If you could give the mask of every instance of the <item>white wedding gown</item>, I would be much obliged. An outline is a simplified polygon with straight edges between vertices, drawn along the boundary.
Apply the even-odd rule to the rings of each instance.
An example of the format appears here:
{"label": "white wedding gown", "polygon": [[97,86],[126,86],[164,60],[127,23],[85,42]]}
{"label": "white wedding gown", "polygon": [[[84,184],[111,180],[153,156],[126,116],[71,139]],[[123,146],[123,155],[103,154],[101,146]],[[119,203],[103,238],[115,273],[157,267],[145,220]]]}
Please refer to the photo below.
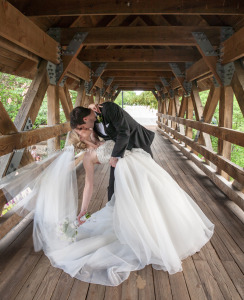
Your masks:
{"label": "white wedding gown", "polygon": [[[62,223],[65,218],[75,220],[77,212],[77,194],[76,179],[73,162],[73,145],[63,152],[34,182],[31,187],[32,191],[29,196],[22,200],[20,205],[28,210],[35,209],[33,235],[35,250],[43,249],[53,266],[63,269],[66,273],[83,281],[110,286],[116,286],[128,278],[131,271],[139,270],[151,263],[154,269],[168,271],[170,275],[182,270],[181,260],[200,250],[209,240],[213,234],[214,226],[188,194],[184,192],[168,173],[153,160],[149,154],[140,149],[132,149],[132,151],[126,151],[124,158],[119,160],[115,169],[115,192],[111,200],[104,208],[93,214],[91,218],[78,228],[78,233],[75,242],[61,239],[57,232],[58,224]],[[114,141],[107,141],[97,149],[97,155],[100,163],[108,163],[114,145]]]}

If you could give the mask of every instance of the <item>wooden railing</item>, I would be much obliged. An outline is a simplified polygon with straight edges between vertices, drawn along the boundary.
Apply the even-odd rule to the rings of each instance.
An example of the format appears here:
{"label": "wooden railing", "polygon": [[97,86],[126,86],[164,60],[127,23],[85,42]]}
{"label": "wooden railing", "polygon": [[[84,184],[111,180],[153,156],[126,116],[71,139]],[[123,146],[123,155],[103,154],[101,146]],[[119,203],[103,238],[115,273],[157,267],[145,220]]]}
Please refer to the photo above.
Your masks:
{"label": "wooden railing", "polygon": [[[157,130],[169,139],[169,140],[201,169],[208,175],[213,182],[239,206],[244,210],[244,194],[235,188],[231,182],[227,181],[224,177],[219,174],[222,170],[238,182],[240,186],[244,186],[244,168],[235,164],[229,159],[213,151],[213,150],[189,137],[180,132],[180,126],[184,126],[193,128],[199,131],[198,134],[209,134],[223,141],[238,145],[244,147],[244,133],[239,131],[210,124],[198,121],[176,117],[158,112],[159,121],[157,121],[158,126]],[[205,158],[205,162],[197,155],[200,154]],[[211,162],[217,168],[210,167]],[[167,123],[171,121],[169,125]]]}

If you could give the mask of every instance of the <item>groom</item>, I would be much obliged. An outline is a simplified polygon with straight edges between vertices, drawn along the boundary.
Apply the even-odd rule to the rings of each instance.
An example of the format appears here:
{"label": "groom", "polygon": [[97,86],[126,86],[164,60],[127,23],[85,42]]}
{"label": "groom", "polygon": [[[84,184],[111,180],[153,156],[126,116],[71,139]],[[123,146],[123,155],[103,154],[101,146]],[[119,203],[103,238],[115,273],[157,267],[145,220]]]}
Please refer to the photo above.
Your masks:
{"label": "groom", "polygon": [[106,140],[111,139],[115,141],[115,145],[113,149],[110,161],[111,166],[108,193],[108,201],[110,200],[114,192],[114,170],[119,158],[123,157],[124,153],[126,149],[130,150],[133,148],[141,148],[147,152],[152,156],[150,146],[153,140],[155,133],[146,129],[134,120],[129,114],[116,104],[112,102],[105,102],[99,105],[97,104],[91,104],[88,108],[82,107],[76,107],[70,114],[70,122],[71,128],[75,130],[79,135],[79,130],[93,128],[98,135]]}

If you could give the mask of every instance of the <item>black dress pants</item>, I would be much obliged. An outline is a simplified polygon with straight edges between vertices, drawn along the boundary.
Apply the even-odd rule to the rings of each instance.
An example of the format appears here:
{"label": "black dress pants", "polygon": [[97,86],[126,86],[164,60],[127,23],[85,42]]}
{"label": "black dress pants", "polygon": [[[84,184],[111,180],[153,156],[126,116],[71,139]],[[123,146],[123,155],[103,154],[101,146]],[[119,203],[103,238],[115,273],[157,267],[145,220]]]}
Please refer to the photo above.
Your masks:
{"label": "black dress pants", "polygon": [[[115,181],[114,174],[115,169],[116,168],[112,167],[110,169],[110,174],[108,190],[108,201],[110,201],[112,197],[112,196],[114,193],[114,179]],[[153,157],[152,152],[150,146],[146,146],[146,145],[140,148],[144,149],[143,150],[150,154],[153,159]]]}

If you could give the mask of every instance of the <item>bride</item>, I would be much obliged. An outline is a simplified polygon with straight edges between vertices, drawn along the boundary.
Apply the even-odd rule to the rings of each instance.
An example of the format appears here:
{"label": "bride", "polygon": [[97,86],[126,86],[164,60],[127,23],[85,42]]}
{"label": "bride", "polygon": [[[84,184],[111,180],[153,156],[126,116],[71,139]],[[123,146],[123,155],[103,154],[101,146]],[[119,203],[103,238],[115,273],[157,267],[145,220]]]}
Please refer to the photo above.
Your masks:
{"label": "bride", "polygon": [[[118,285],[128,278],[131,271],[139,270],[151,263],[154,269],[168,271],[170,275],[183,270],[181,261],[187,257],[199,251],[209,240],[213,234],[214,226],[188,194],[184,192],[165,170],[156,163],[147,152],[139,148],[135,148],[130,151],[126,150],[124,157],[119,159],[115,169],[115,190],[112,198],[105,207],[95,213],[85,223],[79,219],[87,212],[93,191],[94,165],[98,163],[103,164],[108,163],[114,146],[114,141],[101,142],[93,131],[82,129],[80,137],[74,130],[69,133],[69,146],[43,171],[39,175],[30,177],[28,168],[26,173],[25,168],[20,172],[23,179],[26,175],[29,180],[28,185],[19,184],[18,176],[3,179],[0,185],[11,197],[16,197],[21,190],[30,191],[22,200],[17,203],[15,210],[34,210],[33,240],[36,252],[43,249],[53,266],[60,268],[72,276],[83,281],[110,286]],[[78,198],[76,175],[74,164],[74,150],[85,150],[83,162],[86,173],[81,210],[78,217],[81,226],[77,227],[72,223],[76,219]]]}

